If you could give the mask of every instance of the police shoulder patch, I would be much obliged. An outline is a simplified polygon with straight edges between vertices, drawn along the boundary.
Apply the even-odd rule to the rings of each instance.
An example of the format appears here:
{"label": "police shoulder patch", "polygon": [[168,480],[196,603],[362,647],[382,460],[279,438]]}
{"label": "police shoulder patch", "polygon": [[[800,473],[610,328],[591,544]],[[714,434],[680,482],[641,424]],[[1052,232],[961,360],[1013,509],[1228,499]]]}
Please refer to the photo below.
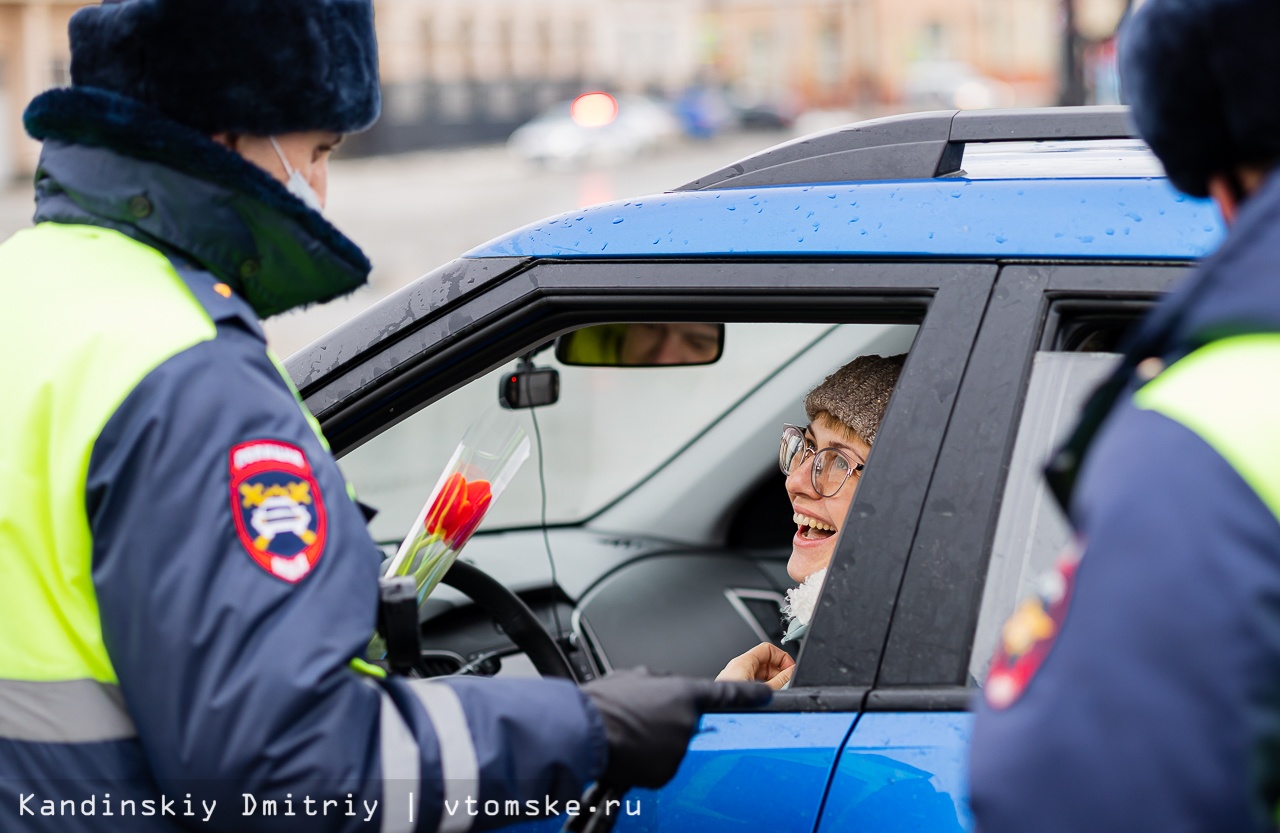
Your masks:
{"label": "police shoulder patch", "polygon": [[322,555],[327,529],[326,509],[316,478],[302,449],[286,442],[263,439],[240,444],[231,449],[229,462],[232,512],[238,537],[253,561],[273,576],[295,584],[312,570]]}
{"label": "police shoulder patch", "polygon": [[1021,602],[1002,628],[999,643],[984,690],[988,704],[997,709],[1006,708],[1018,700],[1041,666],[1052,648],[1061,629],[1073,594],[1081,547],[1074,541],[1059,558],[1055,569],[1038,580],[1035,594]]}

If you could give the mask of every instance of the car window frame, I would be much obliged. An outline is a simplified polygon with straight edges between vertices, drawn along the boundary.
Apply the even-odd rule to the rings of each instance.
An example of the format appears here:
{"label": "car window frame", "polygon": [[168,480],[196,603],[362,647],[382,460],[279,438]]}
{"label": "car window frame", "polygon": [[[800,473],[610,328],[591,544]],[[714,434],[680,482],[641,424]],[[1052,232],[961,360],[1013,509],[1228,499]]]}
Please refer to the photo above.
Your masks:
{"label": "car window frame", "polygon": [[[846,519],[798,663],[793,688],[855,687],[870,690],[879,666],[897,594],[941,443],[996,275],[995,264],[948,264],[918,264],[929,269],[916,277],[934,292],[930,311],[922,323],[885,414],[865,472]],[[890,468],[874,462],[886,456],[895,462]],[[858,557],[878,546],[872,557]]]}
{"label": "car window frame", "polygon": [[1120,261],[1107,263],[1005,264],[1000,269],[992,301],[978,337],[939,457],[915,541],[912,546],[890,632],[867,708],[879,710],[947,710],[965,708],[973,693],[968,667],[998,516],[1034,355],[1039,350],[1054,349],[1056,333],[1073,307],[1129,313],[1153,305],[1190,271],[1193,261],[1142,263]]}
{"label": "car window frame", "polygon": [[[896,460],[895,467],[869,465],[851,509],[851,522],[837,549],[822,600],[805,643],[794,690],[778,702],[782,710],[845,710],[863,702],[879,667],[895,599],[939,449],[997,273],[995,263],[941,261],[753,260],[549,260],[514,268],[504,276],[489,276],[478,292],[420,315],[393,338],[375,342],[336,368],[311,379],[305,396],[339,457],[457,388],[513,359],[531,343],[541,343],[578,326],[605,320],[690,320],[706,309],[727,320],[844,322],[919,320],[919,330],[871,456]],[[857,557],[875,548],[876,558]],[[352,337],[339,330],[336,340]]]}

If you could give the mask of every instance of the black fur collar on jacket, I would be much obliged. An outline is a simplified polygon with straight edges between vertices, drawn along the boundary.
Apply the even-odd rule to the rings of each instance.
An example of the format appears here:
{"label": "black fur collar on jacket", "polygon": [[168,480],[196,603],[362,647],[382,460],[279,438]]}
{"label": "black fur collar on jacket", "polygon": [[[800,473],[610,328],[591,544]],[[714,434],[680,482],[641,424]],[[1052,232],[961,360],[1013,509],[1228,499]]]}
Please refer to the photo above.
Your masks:
{"label": "black fur collar on jacket", "polygon": [[346,294],[364,284],[372,266],[358,247],[265,171],[199,133],[130,98],[94,88],[75,87],[48,91],[32,101],[23,117],[29,134],[46,142],[37,176],[38,221],[91,222],[116,228],[188,259],[218,276],[242,294],[261,317]]}

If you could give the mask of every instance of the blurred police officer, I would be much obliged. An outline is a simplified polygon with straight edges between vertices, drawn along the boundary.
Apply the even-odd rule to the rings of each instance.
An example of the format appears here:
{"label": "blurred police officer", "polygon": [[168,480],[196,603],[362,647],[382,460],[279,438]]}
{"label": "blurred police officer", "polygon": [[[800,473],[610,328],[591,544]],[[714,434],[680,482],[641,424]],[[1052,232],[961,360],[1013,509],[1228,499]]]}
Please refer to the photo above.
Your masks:
{"label": "blurred police officer", "polygon": [[[769,695],[765,688],[618,675],[581,691],[569,682],[460,679],[432,682],[391,679],[359,659],[375,625],[379,553],[322,436],[265,345],[258,319],[344,294],[365,283],[370,266],[363,254],[322,217],[328,156],[344,133],[368,127],[379,111],[372,0],[125,0],[82,9],[70,21],[72,87],[43,93],[26,110],[26,128],[45,143],[36,179],[36,225],[0,245],[0,388],[0,830],[148,830],[200,822],[201,829],[368,829],[366,807],[381,830],[479,829],[503,822],[458,801],[570,799],[592,779],[655,786],[671,777],[703,708],[749,704]],[[250,814],[247,797],[278,802],[276,817]]]}
{"label": "blurred police officer", "polygon": [[1050,480],[1068,501],[1080,557],[1066,557],[1057,576],[1007,624],[976,721],[971,754],[972,807],[982,831],[1234,831],[1274,829],[1280,785],[1280,179],[1271,175],[1280,157],[1280,8],[1275,0],[1148,0],[1120,33],[1121,73],[1138,129],[1162,162],[1175,188],[1193,196],[1214,198],[1230,230],[1225,241],[1178,290],[1165,299],[1130,339],[1121,368],[1092,400],[1075,435],[1050,466]]}

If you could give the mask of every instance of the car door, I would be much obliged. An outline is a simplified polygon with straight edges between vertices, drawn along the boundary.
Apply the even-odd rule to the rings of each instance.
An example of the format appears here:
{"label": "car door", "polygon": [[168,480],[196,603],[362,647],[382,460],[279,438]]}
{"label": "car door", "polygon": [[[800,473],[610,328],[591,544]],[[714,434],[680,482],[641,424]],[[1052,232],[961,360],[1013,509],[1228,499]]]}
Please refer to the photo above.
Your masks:
{"label": "car door", "polygon": [[[1118,362],[1117,344],[1122,335],[1187,270],[1185,264],[1012,265],[1002,268],[962,385],[911,549],[885,650],[859,724],[840,754],[820,830],[844,830],[856,821],[860,830],[970,830],[963,775],[971,718],[966,708],[979,689],[1004,621],[1068,542],[1069,532],[1065,519],[1042,483],[1040,471],[1051,450],[1072,427],[1083,400]],[[877,795],[877,806],[866,805],[867,774],[897,767],[911,773],[912,789],[896,784]]]}
{"label": "car door", "polygon": [[[661,791],[633,791],[619,821],[619,830],[669,829],[700,825],[717,830],[815,830],[837,757],[849,742],[877,675],[894,607],[937,458],[996,273],[994,264],[723,261],[533,262],[505,259],[502,264],[463,262],[420,282],[292,360],[289,366],[340,458],[464,386],[574,327],[612,321],[697,320],[768,322],[914,322],[918,328],[836,552],[822,601],[802,650],[793,686],[762,713],[707,715],[675,780]],[[572,576],[551,587],[526,572],[518,589],[530,601],[548,590],[578,610],[542,619],[550,627],[574,626],[560,635],[567,649],[584,655],[580,668],[594,669],[591,634],[579,626],[589,589],[575,595]],[[478,554],[488,541],[513,541],[519,530],[482,530],[472,542]],[[666,614],[633,631],[670,627],[668,640],[680,639],[679,623]],[[554,529],[560,537],[591,529],[603,512]],[[867,783],[901,780],[901,768],[887,767]],[[679,555],[669,549],[641,553],[648,558]],[[728,542],[709,554],[730,558]]]}

